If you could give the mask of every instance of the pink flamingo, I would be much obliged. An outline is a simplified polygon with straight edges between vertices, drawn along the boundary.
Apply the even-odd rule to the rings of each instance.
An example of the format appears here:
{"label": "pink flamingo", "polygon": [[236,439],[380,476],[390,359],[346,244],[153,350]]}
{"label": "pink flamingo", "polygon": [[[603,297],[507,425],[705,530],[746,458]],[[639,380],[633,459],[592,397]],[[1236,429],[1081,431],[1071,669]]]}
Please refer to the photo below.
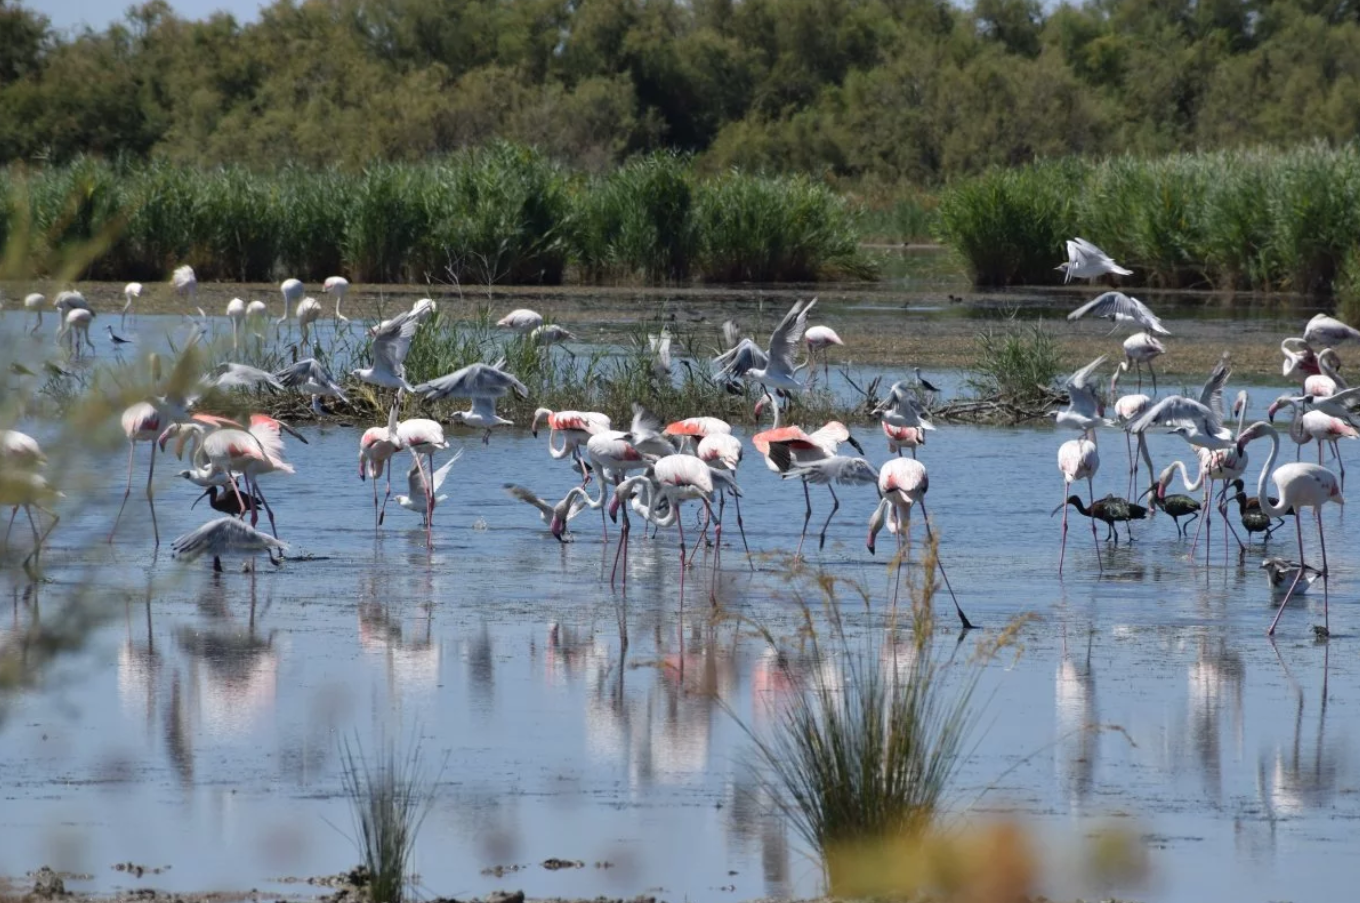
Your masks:
{"label": "pink flamingo", "polygon": [[[1309,463],[1287,463],[1272,472],[1279,450],[1278,432],[1266,422],[1260,421],[1251,425],[1238,439],[1239,448],[1264,435],[1271,440],[1271,450],[1258,478],[1257,495],[1262,513],[1272,517],[1282,517],[1292,509],[1300,515],[1303,508],[1313,507],[1317,522],[1322,562],[1321,574],[1324,581],[1324,636],[1329,630],[1329,604],[1328,573],[1321,507],[1329,502],[1345,504],[1337,476],[1326,468]],[[1271,636],[1305,569],[1301,516],[1295,516],[1299,551],[1299,570],[1267,632]],[[1273,480],[1279,500],[1273,502],[1266,490],[1267,476]]]}
{"label": "pink flamingo", "polygon": [[[1129,489],[1126,497],[1132,497],[1137,476],[1138,460],[1133,451],[1132,439],[1129,430],[1130,425],[1147,411],[1151,404],[1151,397],[1141,394],[1131,394],[1118,397],[1113,407],[1116,421],[1120,427],[1124,429],[1130,465],[1129,476]],[[1115,394],[1119,373],[1117,370],[1111,382],[1111,394]]]}
{"label": "pink flamingo", "polygon": [[[602,471],[601,478],[604,484],[612,481],[615,488],[615,498],[607,505],[609,517],[615,516],[620,502],[617,490],[627,472],[648,467],[651,461],[628,440],[628,433],[614,430],[606,430],[591,436],[586,445],[587,454],[593,465]],[[606,506],[601,506],[601,513],[603,542],[607,543],[608,537],[606,516]],[[624,514],[626,524],[627,513],[625,509]]]}
{"label": "pink flamingo", "polygon": [[916,449],[926,444],[926,432],[922,427],[902,426],[893,426],[885,420],[881,421],[882,431],[887,438],[889,451],[895,453],[900,457],[904,448],[910,449],[912,458],[917,458]]}
{"label": "pink flamingo", "polygon": [[[847,442],[863,455],[863,450],[844,424],[838,421],[829,421],[819,429],[810,434],[795,426],[781,427],[779,423],[779,406],[767,391],[755,408],[755,414],[758,419],[767,400],[774,412],[774,423],[771,429],[757,433],[751,439],[753,445],[762,455],[771,471],[783,474],[789,467],[782,467],[771,454],[773,446],[783,446],[789,453],[786,459],[791,466],[806,465],[835,456],[841,443]],[[800,558],[812,512],[808,480],[804,480],[805,517],[795,558]],[[839,506],[834,491],[827,484],[833,499],[833,515]],[[825,525],[820,540],[824,546]]]}
{"label": "pink flamingo", "polygon": [[[733,480],[724,471],[715,471],[696,456],[676,454],[660,458],[650,469],[649,473],[655,488],[648,507],[650,520],[659,499],[664,498],[669,502],[671,511],[666,518],[673,517],[679,533],[680,553],[680,593],[682,605],[684,596],[684,576],[687,562],[686,545],[679,508],[684,500],[697,500],[702,503],[709,519],[713,519],[712,504],[715,489],[714,484],[715,477],[734,495],[741,494]],[[710,600],[716,602],[716,577],[719,567],[721,544],[721,521],[714,519],[716,546],[710,584]]]}
{"label": "pink flamingo", "polygon": [[[587,485],[592,478],[579,449],[586,444],[592,435],[613,428],[609,416],[597,412],[557,411],[542,407],[535,411],[530,432],[536,439],[540,420],[545,420],[550,430],[548,451],[553,459],[560,459],[570,456],[579,464],[583,478],[582,485]],[[560,448],[554,445],[554,440],[560,433],[563,442]]]}
{"label": "pink flamingo", "polygon": [[[361,481],[368,477],[372,479],[373,497],[375,513],[375,530],[384,522],[386,502],[391,496],[391,470],[388,464],[390,458],[403,446],[398,432],[397,409],[395,404],[390,411],[387,425],[368,428],[361,438],[359,446],[359,474]],[[380,511],[377,493],[377,480],[384,475],[385,470],[387,474],[386,494]]]}
{"label": "pink flamingo", "polygon": [[[928,474],[924,465],[915,459],[897,458],[885,463],[879,471],[878,483],[881,499],[870,519],[870,528],[866,545],[872,555],[875,551],[876,536],[885,524],[896,535],[899,551],[905,546],[909,548],[909,533],[911,510],[920,503],[925,521],[928,538],[933,539],[928,513],[925,507],[924,498],[929,486]],[[942,563],[937,554],[936,561],[951,596],[963,629],[968,630],[974,627],[963,612],[949,582]]]}
{"label": "pink flamingo", "polygon": [[829,382],[829,360],[828,349],[833,346],[844,346],[844,342],[832,328],[822,325],[808,327],[804,335],[804,340],[807,346],[809,357],[815,359],[818,353],[821,352],[824,365],[824,376]]}
{"label": "pink flamingo", "polygon": [[663,434],[677,439],[681,451],[693,453],[695,449],[695,443],[711,435],[732,433],[731,425],[720,418],[705,416],[697,416],[673,422],[665,427]]}
{"label": "pink flamingo", "polygon": [[152,446],[146,488],[146,495],[151,513],[155,546],[159,548],[159,537],[154,504],[153,480],[156,449],[156,441],[161,432],[163,419],[156,407],[146,402],[138,402],[128,407],[124,412],[121,419],[122,428],[129,442],[128,475],[125,493],[107,542],[112,543],[131,491],[132,471],[136,445],[141,440],[147,442]]}
{"label": "pink flamingo", "polygon": [[1118,371],[1126,372],[1130,369],[1136,369],[1138,390],[1141,390],[1141,369],[1143,364],[1147,364],[1151,377],[1154,396],[1157,392],[1155,371],[1151,363],[1155,358],[1165,353],[1165,346],[1157,339],[1147,332],[1138,332],[1128,337],[1123,343],[1125,360],[1119,363]]}
{"label": "pink flamingo", "polygon": [[[434,500],[430,482],[434,471],[433,458],[435,452],[448,449],[449,445],[446,439],[441,425],[437,421],[421,418],[413,418],[397,423],[397,436],[401,446],[408,449],[414,457],[420,477],[425,487],[427,544],[432,546],[432,524]],[[420,454],[427,457],[429,468],[428,474],[420,464]]]}
{"label": "pink flamingo", "polygon": [[[1085,431],[1080,438],[1063,442],[1058,451],[1058,466],[1064,478],[1062,513],[1063,518],[1058,575],[1062,575],[1068,526],[1068,505],[1067,500],[1071,486],[1076,481],[1084,479],[1088,482],[1089,504],[1094,504],[1093,478],[1099,467],[1099,455],[1090,431]],[[1099,569],[1103,574],[1103,564],[1094,519],[1091,519],[1091,528]]]}
{"label": "pink flamingo", "polygon": [[[732,475],[734,479],[743,456],[741,441],[729,433],[719,432],[711,432],[700,441],[696,451],[698,458],[714,470],[720,470]],[[744,530],[744,526],[740,506],[740,494],[733,493],[737,522],[749,565],[754,568]],[[724,512],[727,487],[725,483],[719,487],[719,502],[718,521],[721,522]],[[695,418],[715,420],[717,418]]]}

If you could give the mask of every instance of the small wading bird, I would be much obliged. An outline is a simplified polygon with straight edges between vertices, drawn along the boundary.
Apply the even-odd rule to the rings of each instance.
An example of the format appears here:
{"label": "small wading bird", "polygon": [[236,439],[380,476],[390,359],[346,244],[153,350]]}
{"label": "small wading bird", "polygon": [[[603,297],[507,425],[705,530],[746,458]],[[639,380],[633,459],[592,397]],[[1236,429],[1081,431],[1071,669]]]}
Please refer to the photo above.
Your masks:
{"label": "small wading bird", "polygon": [[1064,284],[1075,278],[1084,278],[1093,281],[1107,275],[1132,275],[1132,271],[1116,264],[1112,258],[1092,243],[1078,236],[1065,243],[1068,260],[1054,268],[1064,272]]}
{"label": "small wading bird", "polygon": [[[1167,513],[1173,520],[1178,532],[1178,538],[1186,538],[1188,534],[1188,524],[1183,527],[1180,522],[1181,517],[1189,517],[1192,522],[1200,517],[1201,502],[1188,495],[1182,494],[1164,495],[1166,486],[1158,483],[1144,493],[1153,507]],[[1169,484],[1170,478],[1169,471],[1166,478]]]}
{"label": "small wading bird", "polygon": [[[1308,589],[1322,574],[1315,568],[1278,557],[1271,557],[1263,560],[1259,568],[1264,570],[1272,596],[1282,595],[1292,590],[1292,596],[1306,593]],[[1302,571],[1302,578],[1298,577]]]}
{"label": "small wading bird", "polygon": [[1271,518],[1261,510],[1259,500],[1253,496],[1249,498],[1246,494],[1243,479],[1234,479],[1230,485],[1233,491],[1232,498],[1238,504],[1240,521],[1248,534],[1263,533],[1263,545],[1267,543],[1272,533],[1284,524],[1283,518]]}
{"label": "small wading bird", "polygon": [[107,324],[106,327],[110,340],[116,349],[120,350],[121,346],[134,343],[131,340],[123,338],[115,333],[111,324]]}
{"label": "small wading bird", "polygon": [[939,394],[939,389],[931,383],[925,379],[919,367],[914,367],[913,370],[916,380],[917,386],[922,390],[929,393],[933,396]]}
{"label": "small wading bird", "polygon": [[[1144,506],[1129,502],[1127,499],[1109,495],[1102,499],[1094,501],[1088,509],[1077,494],[1068,497],[1063,507],[1072,506],[1082,515],[1094,521],[1099,520],[1107,525],[1107,533],[1106,542],[1114,541],[1118,545],[1117,523],[1125,523],[1129,543],[1133,541],[1129,521],[1147,519],[1148,509]],[[1053,513],[1058,513],[1056,508]]]}
{"label": "small wading bird", "polygon": [[514,422],[497,416],[496,401],[512,392],[519,398],[528,398],[528,389],[517,377],[501,369],[506,362],[503,358],[491,365],[476,363],[447,375],[413,387],[411,391],[429,401],[436,401],[448,398],[467,398],[472,400],[471,410],[451,414],[449,422],[484,429],[483,444],[488,444],[494,427],[500,425],[512,426]]}
{"label": "small wading bird", "polygon": [[263,506],[263,499],[256,495],[243,505],[239,491],[239,487],[233,486],[231,492],[226,491],[219,485],[210,485],[205,490],[203,494],[198,497],[190,507],[195,508],[198,502],[207,497],[210,508],[223,514],[242,519],[250,510],[252,506]]}
{"label": "small wading bird", "polygon": [[286,544],[231,516],[226,516],[209,522],[200,527],[173,540],[172,545],[173,555],[187,562],[191,562],[205,555],[212,556],[214,572],[222,572],[221,558],[226,556],[253,557],[264,551],[269,558],[270,563],[277,566],[281,563],[282,554],[277,561],[274,557],[275,550],[281,553],[288,548]]}
{"label": "small wading bird", "polygon": [[[1329,502],[1345,504],[1336,474],[1320,466],[1307,463],[1288,463],[1272,471],[1279,452],[1278,432],[1265,421],[1258,421],[1244,431],[1237,441],[1240,449],[1263,435],[1271,441],[1271,450],[1258,478],[1257,496],[1262,512],[1271,517],[1283,517],[1291,509],[1295,511],[1300,564],[1305,565],[1301,520],[1302,508],[1313,508],[1316,517],[1322,562],[1321,573],[1324,583],[1324,623],[1321,633],[1325,635],[1329,629],[1329,589],[1327,583],[1328,570],[1321,507]],[[1267,633],[1272,636],[1276,626],[1303,573],[1300,569]],[[1280,502],[1272,503],[1265,490],[1268,476],[1275,483]]]}

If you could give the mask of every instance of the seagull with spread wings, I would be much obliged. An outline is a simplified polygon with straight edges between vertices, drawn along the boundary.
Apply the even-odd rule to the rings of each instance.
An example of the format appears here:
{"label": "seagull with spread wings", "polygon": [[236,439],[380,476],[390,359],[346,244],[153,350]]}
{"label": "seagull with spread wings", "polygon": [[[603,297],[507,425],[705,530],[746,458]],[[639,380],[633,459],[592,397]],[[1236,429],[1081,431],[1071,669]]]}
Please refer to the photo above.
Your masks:
{"label": "seagull with spread wings", "polygon": [[275,377],[283,387],[294,389],[300,392],[311,395],[311,405],[313,412],[319,415],[326,412],[320,405],[320,397],[334,397],[348,403],[348,397],[326,368],[314,358],[306,358],[276,373]]}
{"label": "seagull with spread wings", "polygon": [[1103,405],[1095,393],[1095,382],[1092,377],[1094,373],[1105,361],[1107,357],[1103,355],[1070,376],[1063,385],[1069,396],[1069,406],[1064,410],[1050,412],[1048,416],[1053,417],[1057,426],[1075,429],[1083,433],[1105,423]]}
{"label": "seagull with spread wings", "polygon": [[372,349],[372,367],[354,369],[351,374],[362,381],[376,386],[410,392],[414,388],[406,381],[404,362],[409,352],[411,343],[417,329],[434,311],[434,302],[430,299],[420,299],[412,309],[380,324],[374,333]]}
{"label": "seagull with spread wings", "polygon": [[1105,252],[1090,242],[1079,236],[1065,242],[1068,260],[1055,268],[1064,271],[1064,283],[1070,282],[1074,278],[1084,278],[1093,280],[1108,274],[1131,275],[1132,271],[1119,265]]}
{"label": "seagull with spread wings", "polygon": [[452,413],[449,421],[486,429],[482,444],[488,444],[492,428],[499,425],[513,425],[512,421],[499,417],[496,412],[496,401],[512,392],[521,398],[527,398],[528,389],[518,378],[502,369],[506,361],[502,358],[494,364],[475,363],[447,375],[413,387],[412,392],[432,401],[455,397],[472,399],[472,407],[469,411]]}
{"label": "seagull with spread wings", "polygon": [[803,367],[794,363],[800,348],[809,313],[817,301],[815,297],[805,304],[795,303],[778,325],[772,334],[767,352],[767,361],[765,367],[753,367],[746,372],[746,378],[759,382],[768,389],[777,389],[801,394],[806,385],[797,378],[797,372]]}
{"label": "seagull with spread wings", "polygon": [[1120,323],[1131,323],[1149,332],[1160,335],[1171,335],[1159,319],[1144,303],[1133,297],[1118,291],[1107,291],[1069,314],[1067,319],[1074,321],[1088,315],[1112,320],[1117,327]]}

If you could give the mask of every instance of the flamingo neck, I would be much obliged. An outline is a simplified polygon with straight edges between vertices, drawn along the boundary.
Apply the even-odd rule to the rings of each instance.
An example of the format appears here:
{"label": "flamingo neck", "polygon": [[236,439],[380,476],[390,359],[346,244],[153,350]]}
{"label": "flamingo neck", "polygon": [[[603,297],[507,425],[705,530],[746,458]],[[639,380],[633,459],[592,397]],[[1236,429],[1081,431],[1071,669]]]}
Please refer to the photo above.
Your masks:
{"label": "flamingo neck", "polygon": [[1272,471],[1279,451],[1279,436],[1277,431],[1267,424],[1257,424],[1258,428],[1267,435],[1271,442],[1271,449],[1258,477],[1257,496],[1260,510],[1267,515],[1273,517],[1283,517],[1289,506],[1281,493],[1281,498],[1278,503],[1272,504],[1266,492],[1266,485],[1268,477]]}
{"label": "flamingo neck", "polygon": [[1179,469],[1181,478],[1186,492],[1193,492],[1199,490],[1203,484],[1207,470],[1205,466],[1201,466],[1197,476],[1192,484],[1188,476],[1188,469],[1183,461],[1177,460],[1172,466]]}

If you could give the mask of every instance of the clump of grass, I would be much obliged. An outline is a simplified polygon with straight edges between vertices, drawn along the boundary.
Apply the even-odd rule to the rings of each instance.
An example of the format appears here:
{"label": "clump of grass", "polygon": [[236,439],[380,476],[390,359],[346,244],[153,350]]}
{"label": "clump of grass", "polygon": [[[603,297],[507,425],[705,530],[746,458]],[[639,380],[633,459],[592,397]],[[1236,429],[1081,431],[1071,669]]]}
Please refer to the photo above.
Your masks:
{"label": "clump of grass", "polygon": [[342,785],[350,802],[355,834],[353,838],[369,874],[369,894],[374,903],[402,903],[410,880],[409,865],[416,837],[434,802],[437,776],[427,775],[419,742],[413,743],[409,752],[399,753],[394,743],[389,742],[372,762],[366,758],[357,740],[353,746],[346,739],[341,750]]}
{"label": "clump of grass", "polygon": [[631,160],[615,171],[591,181],[587,189],[578,193],[573,235],[574,255],[587,278],[597,281],[639,278],[652,283],[685,281],[689,276],[699,250],[694,204],[694,178],[688,160],[676,153],[658,153]]}
{"label": "clump of grass", "polygon": [[1050,395],[1046,389],[1063,371],[1064,366],[1059,346],[1042,319],[1030,322],[1021,322],[1012,315],[1002,326],[990,322],[975,336],[977,358],[966,384],[984,397],[998,399],[1020,406],[1045,403]]}
{"label": "clump of grass", "polygon": [[[982,664],[995,649],[972,660],[956,676],[952,657],[942,662],[933,654],[936,535],[925,546],[921,565],[908,581],[912,610],[904,628],[898,629],[896,604],[878,642],[852,643],[847,636],[835,578],[819,574],[816,585],[823,598],[825,629],[819,629],[812,607],[803,604],[803,634],[811,638],[812,654],[805,680],[784,664],[796,692],[775,711],[771,726],[762,732],[743,724],[754,745],[764,788],[804,842],[821,858],[831,896],[859,896],[866,888],[860,866],[865,852],[889,844],[918,844],[933,831],[977,720],[972,696]],[[915,893],[921,889],[896,887],[894,894]],[[856,585],[859,596],[868,607],[869,594]]]}
{"label": "clump of grass", "polygon": [[862,240],[877,243],[931,242],[938,227],[938,197],[919,191],[889,192],[886,197],[879,193],[871,193],[862,189],[854,193],[859,204],[858,221],[859,234]]}

